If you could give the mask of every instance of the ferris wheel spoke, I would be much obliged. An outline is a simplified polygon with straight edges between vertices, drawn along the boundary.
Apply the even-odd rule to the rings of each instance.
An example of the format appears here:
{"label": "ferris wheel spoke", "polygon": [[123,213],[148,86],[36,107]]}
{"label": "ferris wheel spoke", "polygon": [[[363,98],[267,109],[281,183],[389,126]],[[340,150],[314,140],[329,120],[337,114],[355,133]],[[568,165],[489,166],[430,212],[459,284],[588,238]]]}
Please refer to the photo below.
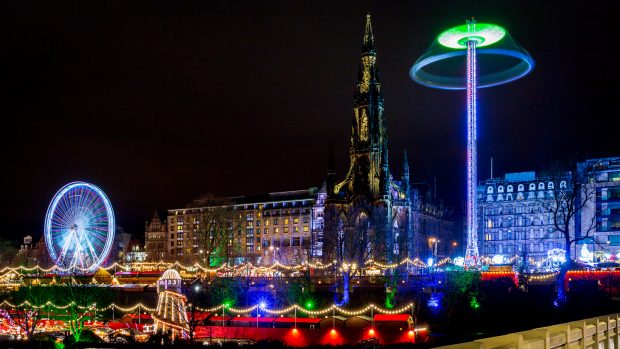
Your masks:
{"label": "ferris wheel spoke", "polygon": [[98,255],[95,251],[95,250],[90,241],[87,236],[86,238],[85,236],[85,241],[91,254],[93,260],[97,260],[98,259]]}

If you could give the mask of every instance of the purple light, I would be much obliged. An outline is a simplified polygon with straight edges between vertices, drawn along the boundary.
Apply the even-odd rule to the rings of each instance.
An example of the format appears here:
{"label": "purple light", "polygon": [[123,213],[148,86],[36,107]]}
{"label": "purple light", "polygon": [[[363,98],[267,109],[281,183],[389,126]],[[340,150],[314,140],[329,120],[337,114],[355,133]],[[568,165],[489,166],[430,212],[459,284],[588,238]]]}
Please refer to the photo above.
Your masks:
{"label": "purple light", "polygon": [[[465,257],[467,266],[476,265],[478,261],[477,232],[477,223],[476,219],[477,205],[476,196],[477,198],[477,135],[476,128],[477,124],[476,89],[477,80],[476,51],[476,46],[477,42],[473,40],[467,40],[467,47],[467,131],[467,215],[467,245]],[[475,21],[470,21],[467,26],[475,32]]]}

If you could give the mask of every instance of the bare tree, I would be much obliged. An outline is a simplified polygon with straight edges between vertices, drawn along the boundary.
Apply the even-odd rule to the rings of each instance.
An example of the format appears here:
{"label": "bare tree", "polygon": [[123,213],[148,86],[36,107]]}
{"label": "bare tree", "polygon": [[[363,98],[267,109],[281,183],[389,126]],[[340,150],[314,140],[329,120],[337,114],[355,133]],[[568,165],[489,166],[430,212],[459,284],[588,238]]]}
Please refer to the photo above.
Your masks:
{"label": "bare tree", "polygon": [[235,236],[242,230],[244,221],[230,200],[216,197],[211,194],[207,194],[196,200],[191,204],[196,207],[204,207],[196,223],[198,227],[195,233],[199,250],[201,261],[206,267],[210,267],[215,258],[221,262],[216,264],[228,263],[230,259],[240,247],[235,245]]}
{"label": "bare tree", "polygon": [[18,257],[18,250],[14,242],[0,237],[0,268],[14,265],[18,260],[17,255]]}
{"label": "bare tree", "polygon": [[350,277],[356,273],[359,273],[368,259],[372,258],[377,250],[380,243],[377,238],[380,234],[374,229],[368,216],[365,212],[360,212],[356,217],[353,227],[345,229],[343,223],[342,218],[339,218],[336,226],[337,242],[336,262],[340,269],[342,276],[343,297],[340,303],[343,305],[348,303],[350,299]]}
{"label": "bare tree", "polygon": [[[544,211],[549,213],[553,226],[555,232],[559,232],[563,236],[565,244],[565,267],[569,268],[573,265],[573,261],[571,257],[571,247],[579,242],[583,241],[592,240],[596,225],[595,215],[588,217],[583,217],[587,210],[593,209],[594,200],[596,193],[594,185],[590,183],[589,176],[587,170],[573,167],[573,171],[567,170],[571,167],[557,163],[553,163],[547,171],[547,175],[554,184],[554,189],[548,191],[546,198],[539,201],[542,206]],[[575,228],[578,224],[580,228],[579,234],[576,234]]]}

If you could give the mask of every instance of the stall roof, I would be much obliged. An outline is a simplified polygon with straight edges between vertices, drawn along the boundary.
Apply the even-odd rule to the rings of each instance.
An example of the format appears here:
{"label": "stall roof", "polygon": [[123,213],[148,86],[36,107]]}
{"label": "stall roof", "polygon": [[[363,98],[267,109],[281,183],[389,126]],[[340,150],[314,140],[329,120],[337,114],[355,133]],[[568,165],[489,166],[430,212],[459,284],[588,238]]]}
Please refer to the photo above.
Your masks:
{"label": "stall roof", "polygon": [[[236,317],[231,319],[231,322],[256,322],[258,318],[254,317]],[[268,323],[272,322],[277,318],[267,317],[259,317],[258,320],[259,323]]]}
{"label": "stall roof", "polygon": [[374,315],[374,321],[377,322],[407,322],[411,319],[411,315],[407,314],[378,314]]}
{"label": "stall roof", "polygon": [[283,317],[279,318],[276,318],[275,322],[278,323],[295,323],[293,322],[302,323],[315,324],[319,324],[321,320],[320,318],[298,318]]}

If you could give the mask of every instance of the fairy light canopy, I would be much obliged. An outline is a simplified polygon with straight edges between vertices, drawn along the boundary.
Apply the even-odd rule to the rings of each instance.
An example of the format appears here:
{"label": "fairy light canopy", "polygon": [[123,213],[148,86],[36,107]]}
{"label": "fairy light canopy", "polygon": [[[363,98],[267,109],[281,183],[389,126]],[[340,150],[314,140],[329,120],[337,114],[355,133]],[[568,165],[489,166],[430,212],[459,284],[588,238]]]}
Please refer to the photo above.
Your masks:
{"label": "fairy light canopy", "polygon": [[476,41],[477,65],[477,88],[484,88],[504,84],[518,79],[530,73],[535,65],[533,58],[522,46],[517,43],[506,29],[498,25],[487,23],[476,23],[475,26],[467,25],[461,25],[450,28],[441,32],[426,51],[414,64],[410,70],[409,75],[415,81],[423,85],[434,88],[452,90],[462,90],[467,88],[467,76],[462,73],[465,69],[468,41]]}

